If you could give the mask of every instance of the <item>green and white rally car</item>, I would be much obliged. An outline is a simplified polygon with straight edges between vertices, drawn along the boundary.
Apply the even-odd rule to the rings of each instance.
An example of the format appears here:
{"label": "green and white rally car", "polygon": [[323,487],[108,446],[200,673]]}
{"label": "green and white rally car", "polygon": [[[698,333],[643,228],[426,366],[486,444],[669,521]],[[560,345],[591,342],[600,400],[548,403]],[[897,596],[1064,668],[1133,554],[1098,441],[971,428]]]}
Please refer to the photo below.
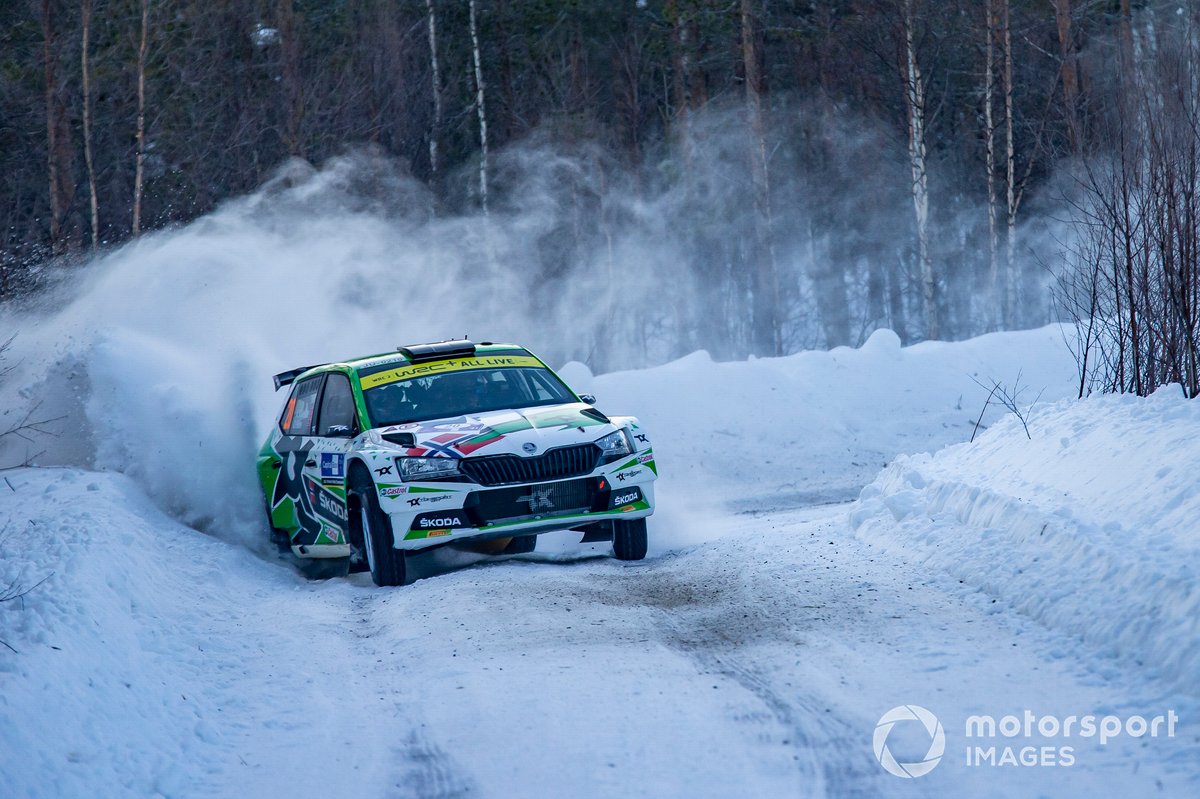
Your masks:
{"label": "green and white rally car", "polygon": [[584,541],[611,540],[617,559],[642,560],[647,550],[646,518],[653,513],[657,469],[649,436],[634,417],[608,417],[593,406],[594,397],[574,393],[548,366],[519,346],[458,340],[398,348],[395,352],[346,362],[299,368],[274,376],[276,388],[291,386],[290,394],[258,456],[257,465],[273,536],[297,556],[336,569],[355,561],[368,567],[377,585],[398,585],[406,583],[405,553],[459,541],[490,542],[492,549],[515,554],[534,550],[537,534],[566,529],[581,531]]}

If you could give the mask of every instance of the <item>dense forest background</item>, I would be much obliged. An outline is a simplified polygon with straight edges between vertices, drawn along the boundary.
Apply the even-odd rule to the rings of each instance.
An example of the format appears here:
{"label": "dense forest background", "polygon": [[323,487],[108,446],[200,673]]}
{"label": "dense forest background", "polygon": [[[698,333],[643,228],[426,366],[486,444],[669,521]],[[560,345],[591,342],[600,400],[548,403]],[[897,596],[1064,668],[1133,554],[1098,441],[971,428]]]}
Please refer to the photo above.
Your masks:
{"label": "dense forest background", "polygon": [[[1195,302],[1196,74],[1200,3],[1143,0],[108,0],[9,0],[0,10],[0,299],[18,301],[101,251],[151,231],[191,220],[273,181],[295,181],[301,161],[350,170],[339,191],[400,218],[471,219],[484,227],[470,242],[482,271],[504,274],[528,289],[531,303],[549,306],[585,269],[610,278],[593,298],[619,327],[664,358],[702,346],[723,358],[861,342],[875,327],[891,327],[906,341],[959,337],[1059,318],[1093,319],[1173,308],[1172,357],[1195,357]],[[1144,390],[1131,373],[1159,368],[1143,357],[1126,372],[1123,361],[1150,328],[1136,318],[1107,333],[1090,328],[1081,353],[1097,348],[1112,387]],[[1173,168],[1179,203],[1161,209],[1157,251],[1151,246],[1155,152]],[[635,302],[611,286],[660,273]],[[588,354],[603,369],[606,347],[594,342]]]}

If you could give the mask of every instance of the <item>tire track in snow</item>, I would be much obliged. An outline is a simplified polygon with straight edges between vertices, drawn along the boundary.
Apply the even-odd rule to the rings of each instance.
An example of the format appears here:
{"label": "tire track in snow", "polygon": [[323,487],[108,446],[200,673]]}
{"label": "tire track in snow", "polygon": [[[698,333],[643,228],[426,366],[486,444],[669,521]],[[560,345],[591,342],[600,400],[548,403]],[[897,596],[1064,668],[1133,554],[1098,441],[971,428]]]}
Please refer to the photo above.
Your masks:
{"label": "tire track in snow", "polygon": [[[774,744],[784,743],[791,748],[799,782],[805,796],[870,797],[878,795],[877,768],[867,757],[857,758],[848,770],[846,754],[862,750],[862,731],[830,711],[821,697],[777,683],[766,671],[765,662],[790,663],[798,656],[813,655],[802,635],[805,624],[828,621],[805,613],[814,599],[792,584],[774,585],[760,579],[748,584],[744,575],[730,572],[724,558],[697,551],[669,556],[622,574],[619,592],[606,585],[597,600],[608,604],[639,605],[655,611],[660,642],[693,660],[703,672],[722,675],[752,695],[761,706],[740,712],[735,720]],[[786,731],[786,739],[779,741],[771,725]],[[676,562],[684,557],[689,561],[687,569],[679,569]]]}
{"label": "tire track in snow", "polygon": [[473,780],[436,742],[429,738],[424,723],[412,728],[402,747],[395,751],[401,763],[394,785],[398,792],[397,797],[418,797],[422,799],[464,799],[478,794]]}
{"label": "tire track in snow", "polygon": [[[791,738],[785,741],[796,752],[793,756],[803,783],[809,787],[809,796],[847,795],[838,789],[837,780],[827,780],[822,764],[815,752],[820,730],[811,720],[815,712],[812,707],[798,707],[805,703],[786,700],[768,681],[734,655],[734,642],[723,636],[703,640],[695,636],[696,629],[683,624],[680,618],[673,616],[664,609],[660,611],[664,628],[672,634],[664,637],[665,643],[689,656],[708,672],[718,673],[732,680],[752,694],[769,710],[769,715],[790,732]],[[739,721],[755,725],[764,724],[763,714],[750,713],[740,717]]]}
{"label": "tire track in snow", "polygon": [[[373,713],[382,714],[381,703],[391,706],[386,718],[407,724],[402,744],[390,750],[395,761],[388,796],[397,799],[416,797],[420,799],[463,799],[478,795],[477,786],[465,768],[461,765],[432,738],[429,728],[422,719],[421,707],[399,687],[403,681],[383,679],[378,685],[379,696],[390,698],[391,702],[374,702],[369,705]],[[361,674],[379,678],[387,675],[384,669],[371,669],[382,659],[380,650],[365,645],[384,630],[384,624],[376,618],[381,608],[390,603],[390,592],[378,592],[372,586],[363,594],[350,598],[355,625],[349,631],[356,639],[356,649],[365,656]]]}

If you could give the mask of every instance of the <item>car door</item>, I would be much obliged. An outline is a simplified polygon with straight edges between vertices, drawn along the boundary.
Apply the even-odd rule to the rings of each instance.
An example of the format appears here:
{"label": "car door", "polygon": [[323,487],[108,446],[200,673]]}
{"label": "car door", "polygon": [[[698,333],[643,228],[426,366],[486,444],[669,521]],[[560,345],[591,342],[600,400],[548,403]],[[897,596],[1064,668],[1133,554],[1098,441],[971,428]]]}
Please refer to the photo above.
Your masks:
{"label": "car door", "polygon": [[352,439],[360,430],[356,417],[354,397],[348,376],[341,372],[329,372],[322,389],[309,456],[306,460],[306,482],[314,513],[323,525],[317,544],[341,544],[346,542],[347,516],[345,485],[346,475],[346,458]]}

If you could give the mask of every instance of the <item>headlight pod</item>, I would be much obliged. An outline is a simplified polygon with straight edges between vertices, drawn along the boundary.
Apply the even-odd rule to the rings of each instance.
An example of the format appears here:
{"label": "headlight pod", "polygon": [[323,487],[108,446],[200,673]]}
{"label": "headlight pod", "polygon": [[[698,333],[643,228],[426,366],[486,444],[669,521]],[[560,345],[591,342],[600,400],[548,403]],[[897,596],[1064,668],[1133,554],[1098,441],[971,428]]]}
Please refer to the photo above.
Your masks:
{"label": "headlight pod", "polygon": [[633,454],[634,450],[632,442],[628,433],[625,429],[621,429],[594,442],[602,451],[602,459],[605,464]]}
{"label": "headlight pod", "polygon": [[399,476],[405,482],[443,480],[461,476],[458,459],[446,457],[397,457],[396,462]]}

